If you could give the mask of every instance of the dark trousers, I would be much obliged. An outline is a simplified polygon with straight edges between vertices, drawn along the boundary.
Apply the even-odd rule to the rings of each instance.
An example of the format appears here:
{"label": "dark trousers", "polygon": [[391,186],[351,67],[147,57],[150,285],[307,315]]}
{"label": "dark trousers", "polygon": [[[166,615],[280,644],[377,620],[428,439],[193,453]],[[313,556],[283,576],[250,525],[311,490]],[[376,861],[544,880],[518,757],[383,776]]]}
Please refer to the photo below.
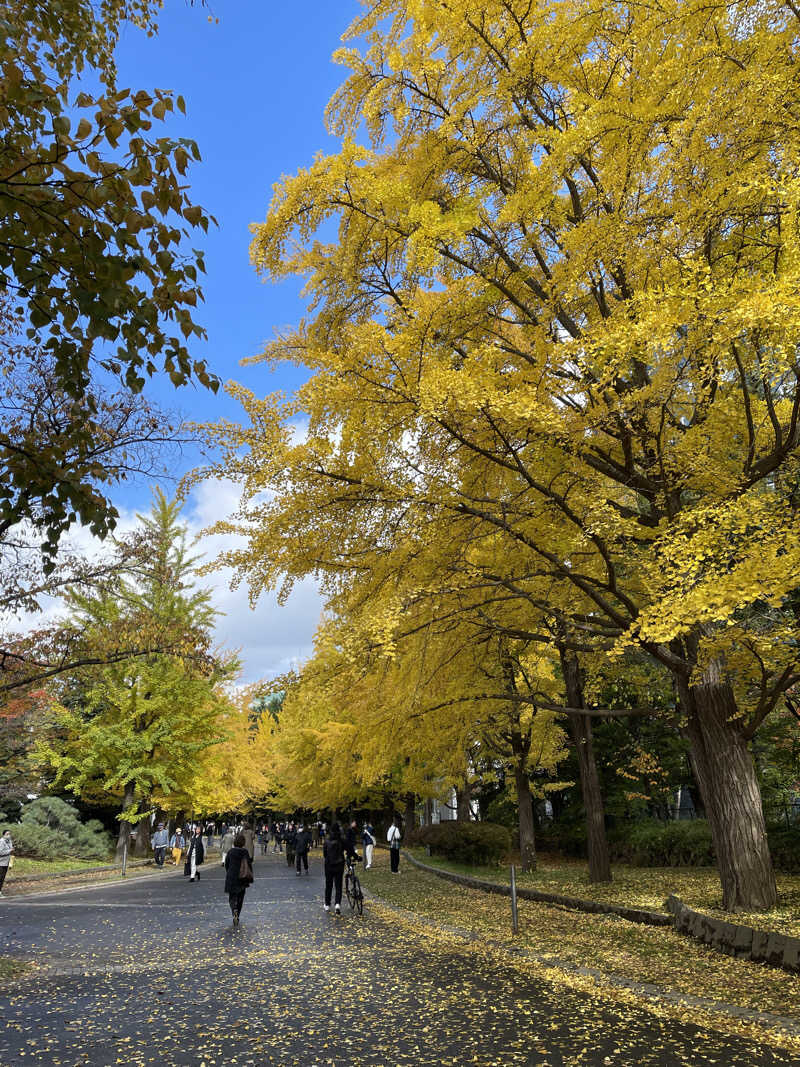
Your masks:
{"label": "dark trousers", "polygon": [[331,902],[332,889],[335,887],[335,905],[341,905],[342,889],[344,867],[332,870],[328,868],[325,869],[325,904],[330,906]]}
{"label": "dark trousers", "polygon": [[154,849],[154,856],[155,864],[159,867],[163,867],[165,859],[166,846],[159,846]]}
{"label": "dark trousers", "polygon": [[286,852],[287,866],[292,866],[294,862],[295,855],[294,848],[291,844],[287,842]]}
{"label": "dark trousers", "polygon": [[391,872],[398,872],[399,868],[400,848],[390,848],[390,866]]}
{"label": "dark trousers", "polygon": [[237,891],[229,893],[229,900],[232,914],[236,915],[240,913],[243,905],[246,889],[242,889]]}
{"label": "dark trousers", "polygon": [[296,853],[296,867],[297,873],[300,873],[301,867],[301,860],[305,870],[308,871],[308,855],[307,851],[306,851]]}
{"label": "dark trousers", "polygon": [[1,890],[7,874],[8,870],[8,866],[6,865],[4,866],[0,866],[0,890]]}

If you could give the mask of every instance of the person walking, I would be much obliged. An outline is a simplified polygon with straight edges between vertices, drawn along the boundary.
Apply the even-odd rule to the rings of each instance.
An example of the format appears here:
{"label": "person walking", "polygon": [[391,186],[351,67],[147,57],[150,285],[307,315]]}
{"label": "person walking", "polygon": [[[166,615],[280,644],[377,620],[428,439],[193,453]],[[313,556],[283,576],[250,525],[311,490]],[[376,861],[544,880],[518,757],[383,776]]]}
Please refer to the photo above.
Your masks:
{"label": "person walking", "polygon": [[301,825],[300,825],[296,835],[295,843],[296,855],[296,872],[297,876],[301,876],[301,862],[303,865],[307,876],[309,874],[308,861],[308,852],[311,842],[311,833]]}
{"label": "person walking", "polygon": [[312,834],[312,847],[317,848],[320,843],[320,823],[318,819],[313,825]]}
{"label": "person walking", "polygon": [[338,822],[334,822],[330,829],[330,834],[326,836],[323,846],[325,885],[324,911],[330,912],[332,891],[335,886],[335,914],[341,914],[341,908],[342,886],[345,860],[344,845],[342,838],[341,829]]}
{"label": "person walking", "polygon": [[365,823],[363,828],[362,837],[362,843],[364,848],[365,858],[365,871],[372,867],[373,852],[376,841],[373,828],[370,823]]}
{"label": "person walking", "polygon": [[206,827],[206,845],[207,849],[210,849],[212,845],[214,833],[215,828],[213,823],[208,823]]}
{"label": "person walking", "polygon": [[2,889],[9,867],[10,867],[14,850],[13,842],[10,831],[6,830],[0,838],[0,897],[3,897]]}
{"label": "person walking", "polygon": [[189,875],[191,881],[200,880],[198,868],[204,861],[205,852],[202,837],[202,829],[198,823],[190,840],[184,871],[184,875]]}
{"label": "person walking", "polygon": [[238,926],[246,890],[254,880],[251,856],[247,850],[244,833],[240,832],[234,837],[233,846],[227,854],[225,860],[226,876],[224,890],[228,895],[234,926]]}
{"label": "person walking", "polygon": [[297,831],[293,822],[290,822],[287,828],[286,837],[286,852],[287,866],[290,867],[294,866]]}
{"label": "person walking", "polygon": [[152,839],[151,844],[153,848],[155,865],[160,869],[163,869],[169,837],[163,822],[159,822],[155,833]]}
{"label": "person walking", "polygon": [[359,859],[356,849],[357,827],[357,822],[354,817],[344,834],[344,847],[346,856],[352,861]]}
{"label": "person walking", "polygon": [[221,858],[221,863],[224,867],[227,854],[233,847],[234,835],[233,830],[226,828],[226,830],[222,837],[220,846]]}
{"label": "person walking", "polygon": [[246,825],[242,831],[245,839],[245,846],[249,854],[251,863],[254,861],[255,853],[254,844],[255,838],[253,830],[251,825]]}
{"label": "person walking", "polygon": [[169,843],[171,849],[174,864],[178,866],[181,859],[183,850],[186,846],[186,841],[181,827],[177,827]]}
{"label": "person walking", "polygon": [[395,816],[387,832],[387,840],[389,844],[390,852],[390,868],[392,873],[398,873],[399,869],[400,847],[401,833],[397,816]]}

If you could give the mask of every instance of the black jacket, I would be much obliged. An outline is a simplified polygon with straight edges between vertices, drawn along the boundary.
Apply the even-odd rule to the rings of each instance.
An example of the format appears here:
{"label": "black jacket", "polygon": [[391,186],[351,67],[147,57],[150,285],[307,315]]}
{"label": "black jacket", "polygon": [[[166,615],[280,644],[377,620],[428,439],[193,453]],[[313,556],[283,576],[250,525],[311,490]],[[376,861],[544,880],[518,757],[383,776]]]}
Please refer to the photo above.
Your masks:
{"label": "black jacket", "polygon": [[344,870],[344,850],[343,843],[340,837],[332,837],[325,840],[323,847],[323,854],[325,862],[325,869],[331,871]]}
{"label": "black jacket", "polygon": [[351,857],[355,857],[357,855],[356,850],[356,831],[353,827],[349,827],[345,830],[344,837],[344,850],[346,854]]}
{"label": "black jacket", "polygon": [[226,875],[224,893],[236,893],[248,887],[246,883],[244,884],[239,881],[239,872],[242,858],[246,857],[250,859],[249,853],[246,848],[238,847],[234,847],[227,853],[225,861]]}
{"label": "black jacket", "polygon": [[308,830],[298,831],[296,836],[295,847],[297,853],[303,853],[308,851],[311,843],[311,835]]}
{"label": "black jacket", "polygon": [[187,853],[187,860],[193,850],[195,851],[196,861],[197,866],[201,865],[204,861],[204,856],[205,850],[202,839],[199,835],[191,838]]}

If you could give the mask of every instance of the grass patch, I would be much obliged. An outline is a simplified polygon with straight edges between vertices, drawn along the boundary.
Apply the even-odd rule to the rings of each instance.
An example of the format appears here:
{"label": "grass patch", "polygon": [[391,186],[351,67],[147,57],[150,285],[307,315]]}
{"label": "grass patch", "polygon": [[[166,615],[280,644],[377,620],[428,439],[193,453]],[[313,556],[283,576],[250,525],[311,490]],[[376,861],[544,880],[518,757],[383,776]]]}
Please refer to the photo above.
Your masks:
{"label": "grass patch", "polygon": [[36,874],[57,874],[72,871],[80,871],[110,864],[114,861],[112,857],[105,861],[66,858],[54,860],[39,860],[22,857],[14,857],[14,865],[9,872],[8,877],[9,882],[16,878],[23,878]]}
{"label": "grass patch", "polygon": [[[800,1021],[800,978],[779,970],[723,956],[666,928],[644,927],[615,917],[574,912],[548,905],[519,900],[520,933],[515,943],[554,961],[564,961],[641,982],[651,983],[675,993],[710,998],[751,1010],[771,1013]],[[441,923],[461,927],[487,939],[510,943],[510,901],[448,883],[402,862],[399,876],[389,873],[387,853],[376,851],[374,868],[363,875],[364,885],[382,899]],[[573,870],[573,881],[563,878],[535,884],[579,895],[580,870]],[[505,873],[495,869],[497,879]]]}
{"label": "grass patch", "polygon": [[[732,918],[722,909],[719,876],[714,867],[690,868],[642,868],[615,864],[612,870],[613,880],[610,884],[593,884],[589,880],[586,862],[547,855],[539,855],[536,872],[528,873],[517,872],[518,886],[598,901],[665,912],[666,897],[673,892],[691,908],[726,919]],[[767,913],[737,913],[734,922],[760,929],[800,937],[800,874],[779,874],[777,878],[779,894],[778,907]],[[424,849],[410,849],[411,853],[422,862],[459,873],[506,884],[510,881],[508,867],[475,867],[456,864],[439,857],[428,857]]]}

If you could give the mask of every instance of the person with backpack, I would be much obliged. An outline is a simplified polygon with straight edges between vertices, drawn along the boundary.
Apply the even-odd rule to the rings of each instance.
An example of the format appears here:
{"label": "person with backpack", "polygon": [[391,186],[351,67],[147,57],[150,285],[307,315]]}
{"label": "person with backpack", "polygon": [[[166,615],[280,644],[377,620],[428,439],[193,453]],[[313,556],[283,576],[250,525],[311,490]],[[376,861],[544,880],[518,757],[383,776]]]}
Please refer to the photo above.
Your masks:
{"label": "person with backpack", "polygon": [[400,847],[401,833],[397,816],[395,816],[387,832],[387,840],[389,844],[390,852],[390,868],[392,873],[398,873],[399,869]]}
{"label": "person with backpack", "polygon": [[373,852],[376,841],[373,828],[370,823],[365,823],[362,832],[362,843],[364,848],[365,858],[365,870],[371,869],[372,864]]}
{"label": "person with backpack", "polygon": [[332,891],[335,886],[335,911],[337,915],[341,914],[342,885],[345,861],[344,846],[341,830],[338,822],[334,822],[330,829],[330,833],[326,837],[323,844],[325,883],[325,895],[324,910],[330,912]]}
{"label": "person with backpack", "polygon": [[254,879],[251,857],[246,847],[245,837],[243,833],[239,832],[234,839],[233,846],[227,855],[225,861],[226,875],[224,891],[227,893],[233,918],[233,925],[238,927],[246,890],[252,883]]}

